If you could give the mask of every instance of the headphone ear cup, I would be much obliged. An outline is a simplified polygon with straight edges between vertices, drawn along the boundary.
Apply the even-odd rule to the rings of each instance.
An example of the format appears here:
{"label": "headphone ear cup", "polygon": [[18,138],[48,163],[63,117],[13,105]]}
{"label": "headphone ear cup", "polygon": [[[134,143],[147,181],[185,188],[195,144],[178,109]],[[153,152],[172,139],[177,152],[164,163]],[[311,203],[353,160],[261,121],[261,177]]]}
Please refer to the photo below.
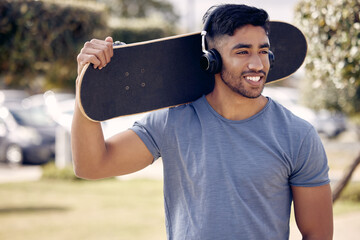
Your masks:
{"label": "headphone ear cup", "polygon": [[275,62],[275,57],[272,51],[269,51],[268,56],[269,58],[270,68],[271,70],[274,66]]}
{"label": "headphone ear cup", "polygon": [[222,67],[222,61],[221,56],[217,50],[215,49],[213,49],[209,50],[201,56],[200,63],[202,69],[208,72],[208,73],[215,74],[220,72]]}

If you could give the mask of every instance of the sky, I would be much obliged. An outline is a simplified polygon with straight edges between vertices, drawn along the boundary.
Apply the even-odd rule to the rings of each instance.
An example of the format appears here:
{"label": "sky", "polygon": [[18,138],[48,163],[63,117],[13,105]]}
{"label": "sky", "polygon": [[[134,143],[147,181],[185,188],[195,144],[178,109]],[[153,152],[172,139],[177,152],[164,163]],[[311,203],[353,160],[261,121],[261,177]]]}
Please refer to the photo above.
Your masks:
{"label": "sky", "polygon": [[207,9],[214,5],[222,3],[231,3],[244,4],[257,7],[262,8],[268,12],[270,16],[270,20],[274,20],[283,21],[291,23],[293,22],[294,8],[298,0],[256,0],[241,0],[243,1],[235,0],[220,1],[218,0],[167,0],[174,5],[176,11],[181,17],[179,24],[180,28],[185,32],[193,32],[202,30],[202,25],[201,20],[203,15]]}

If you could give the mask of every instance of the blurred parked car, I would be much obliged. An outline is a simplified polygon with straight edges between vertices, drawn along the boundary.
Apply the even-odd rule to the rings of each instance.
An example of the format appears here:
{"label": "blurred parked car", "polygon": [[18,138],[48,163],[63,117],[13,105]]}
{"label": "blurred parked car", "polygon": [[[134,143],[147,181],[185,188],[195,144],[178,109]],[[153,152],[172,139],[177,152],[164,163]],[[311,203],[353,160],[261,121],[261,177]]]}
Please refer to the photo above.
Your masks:
{"label": "blurred parked car", "polygon": [[43,109],[34,107],[29,108],[25,108],[20,104],[0,105],[0,161],[4,161],[15,164],[27,163],[36,164],[40,164],[45,163],[54,157],[55,143],[55,135],[56,123],[46,115]]}
{"label": "blurred parked car", "polygon": [[[101,122],[101,125],[103,130],[104,138],[106,139],[122,131],[124,131],[131,127],[135,121],[142,118],[146,114],[144,113],[140,114],[116,118]],[[56,122],[70,132],[71,128],[72,120],[74,112],[75,99],[70,99],[59,102],[57,106],[58,115],[55,119]]]}
{"label": "blurred parked car", "polygon": [[63,92],[57,92],[49,90],[42,94],[38,94],[25,98],[22,102],[23,105],[29,107],[40,107],[44,109],[52,118],[56,120],[59,116],[60,113],[61,115],[61,110],[59,109],[62,102],[65,101],[75,99],[75,94],[71,93]]}
{"label": "blurred parked car", "polygon": [[337,112],[331,112],[327,110],[323,109],[319,111],[315,111],[311,109],[304,106],[300,105],[299,100],[299,92],[296,88],[280,87],[270,87],[268,86],[264,88],[263,95],[268,96],[274,100],[281,104],[288,109],[293,113],[299,117],[302,118],[310,123],[314,126],[318,133],[323,135],[327,137],[335,137],[340,133],[346,130],[347,126],[347,119],[344,114]]}
{"label": "blurred parked car", "polygon": [[15,103],[19,103],[25,98],[30,96],[27,92],[23,90],[7,89],[1,89],[0,92],[0,105],[3,105]]}

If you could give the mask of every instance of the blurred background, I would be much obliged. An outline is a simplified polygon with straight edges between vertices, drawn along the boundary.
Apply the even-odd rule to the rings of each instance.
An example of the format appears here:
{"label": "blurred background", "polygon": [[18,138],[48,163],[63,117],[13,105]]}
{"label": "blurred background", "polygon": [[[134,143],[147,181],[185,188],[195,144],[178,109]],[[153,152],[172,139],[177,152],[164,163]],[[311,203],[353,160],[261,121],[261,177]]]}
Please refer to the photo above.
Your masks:
{"label": "blurred background", "polygon": [[[77,179],[72,172],[70,145],[70,129],[75,98],[75,81],[77,72],[76,57],[85,42],[93,38],[105,39],[106,35],[127,43],[143,41],[184,33],[202,31],[202,15],[213,5],[223,3],[242,3],[262,8],[268,11],[271,19],[289,22],[301,29],[306,36],[308,43],[308,54],[302,68],[295,74],[286,80],[268,85],[263,94],[271,97],[314,125],[322,139],[329,159],[331,184],[333,190],[335,221],[335,239],[356,239],[360,233],[360,154],[360,0],[271,0],[267,1],[161,0],[0,0],[0,239],[166,239],[162,193],[162,170],[161,159],[151,166],[135,174],[99,181],[88,181]],[[109,137],[131,126],[134,121],[144,115],[140,114],[111,120],[102,123],[105,137]],[[300,239],[294,219],[291,220],[291,239]]]}

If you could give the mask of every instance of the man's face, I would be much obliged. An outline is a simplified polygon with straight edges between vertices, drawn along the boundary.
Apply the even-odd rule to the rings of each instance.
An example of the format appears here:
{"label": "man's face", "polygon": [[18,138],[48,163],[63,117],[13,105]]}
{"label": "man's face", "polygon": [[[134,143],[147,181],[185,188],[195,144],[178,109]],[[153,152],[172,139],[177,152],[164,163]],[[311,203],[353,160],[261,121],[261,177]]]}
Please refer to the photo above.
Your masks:
{"label": "man's face", "polygon": [[222,81],[233,91],[247,98],[256,98],[260,96],[264,87],[270,66],[268,55],[269,49],[269,39],[262,27],[250,25],[246,25],[236,30],[233,36],[223,36],[220,41],[218,49],[222,57],[223,64],[221,73],[220,74]]}

